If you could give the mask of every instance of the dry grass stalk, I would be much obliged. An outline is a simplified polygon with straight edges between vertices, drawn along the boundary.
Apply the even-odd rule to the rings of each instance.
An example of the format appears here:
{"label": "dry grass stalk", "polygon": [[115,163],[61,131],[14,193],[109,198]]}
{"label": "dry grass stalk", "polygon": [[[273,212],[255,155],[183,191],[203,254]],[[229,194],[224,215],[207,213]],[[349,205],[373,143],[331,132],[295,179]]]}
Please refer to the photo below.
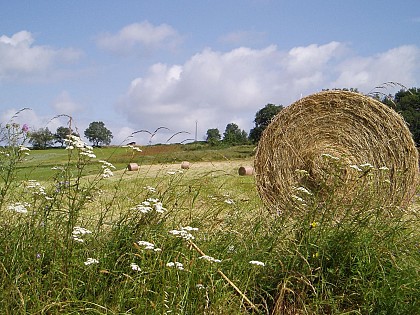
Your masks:
{"label": "dry grass stalk", "polygon": [[[290,208],[293,187],[305,186],[316,191],[326,168],[325,154],[335,157],[340,157],[340,162],[346,165],[359,165],[369,162],[374,168],[389,167],[389,185],[379,185],[377,177],[371,176],[376,195],[380,197],[383,205],[392,206],[407,206],[415,191],[418,180],[418,154],[410,132],[401,116],[380,102],[362,94],[344,91],[327,91],[311,95],[296,102],[280,112],[264,132],[258,146],[254,164],[259,194],[271,210],[283,212]],[[357,179],[352,171],[343,170],[341,187],[343,194],[349,194]],[[309,176],[305,180],[295,170],[305,170]]]}

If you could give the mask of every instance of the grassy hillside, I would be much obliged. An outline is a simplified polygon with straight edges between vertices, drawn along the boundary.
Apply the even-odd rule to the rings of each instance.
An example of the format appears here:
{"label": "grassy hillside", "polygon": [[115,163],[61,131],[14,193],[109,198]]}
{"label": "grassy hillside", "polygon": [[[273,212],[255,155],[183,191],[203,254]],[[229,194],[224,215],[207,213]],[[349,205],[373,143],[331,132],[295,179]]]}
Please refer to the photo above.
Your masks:
{"label": "grassy hillside", "polygon": [[[325,184],[332,195],[320,201],[316,193],[296,188],[296,204],[291,205],[288,213],[270,213],[260,201],[253,176],[238,176],[238,166],[252,164],[253,146],[214,149],[200,144],[141,147],[143,151],[116,147],[66,150],[56,149],[29,152],[19,147],[3,148],[0,157],[0,314],[276,314],[417,314],[420,307],[420,238],[416,206],[406,209],[371,206],[363,200],[346,200],[335,197],[333,183],[326,173]],[[141,169],[132,172],[125,170],[129,162],[139,163]],[[192,162],[189,170],[181,170],[180,164],[184,159]],[[361,187],[367,197],[370,187]]]}
{"label": "grassy hillside", "polygon": [[[183,145],[179,144],[167,145],[139,146],[142,152],[135,151],[130,148],[124,147],[109,147],[95,148],[94,151],[97,159],[93,161],[89,161],[85,170],[87,174],[95,170],[96,160],[101,160],[105,160],[111,163],[119,170],[125,169],[129,163],[137,163],[138,165],[161,164],[167,164],[169,163],[178,164],[184,161],[196,162],[201,161],[225,161],[241,159],[252,157],[254,152],[254,146],[216,147],[211,147],[205,144],[196,143]],[[62,148],[51,148],[44,150],[32,150],[26,161],[18,166],[18,178],[23,179],[29,179],[46,180],[52,177],[55,172],[51,168],[77,162],[69,155],[69,151]]]}

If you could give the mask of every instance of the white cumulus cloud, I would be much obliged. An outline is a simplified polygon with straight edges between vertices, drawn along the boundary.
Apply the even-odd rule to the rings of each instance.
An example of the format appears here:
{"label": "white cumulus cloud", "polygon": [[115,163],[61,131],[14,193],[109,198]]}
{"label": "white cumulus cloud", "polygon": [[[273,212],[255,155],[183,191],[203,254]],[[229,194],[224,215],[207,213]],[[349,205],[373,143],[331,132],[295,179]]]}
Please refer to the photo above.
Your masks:
{"label": "white cumulus cloud", "polygon": [[385,52],[377,54],[373,56],[363,57],[359,56],[345,60],[337,67],[338,76],[334,83],[337,87],[355,87],[365,91],[369,91],[376,86],[386,82],[395,82],[400,83],[409,87],[420,82],[415,82],[415,73],[419,73],[420,51],[419,47],[406,45],[391,49]]}
{"label": "white cumulus cloud", "polygon": [[57,114],[62,114],[71,115],[81,110],[81,106],[80,106],[72,99],[70,95],[67,91],[63,91],[55,98],[52,104],[52,107]]}
{"label": "white cumulus cloud", "polygon": [[21,31],[9,37],[5,35],[0,36],[0,81],[18,79],[27,79],[35,76],[46,75],[49,71],[53,71],[55,66],[77,60],[81,55],[80,51],[71,48],[65,49],[55,49],[48,46],[44,46],[34,45],[35,40],[30,32],[26,31]]}
{"label": "white cumulus cloud", "polygon": [[[255,112],[269,102],[277,104],[285,100],[289,102],[297,98],[302,93],[322,85],[323,76],[319,75],[341,46],[338,42],[326,45],[303,47],[296,51],[282,52],[274,45],[261,49],[253,49],[242,47],[223,53],[208,48],[194,55],[182,65],[153,64],[146,75],[133,80],[125,96],[119,105],[120,109],[131,123],[151,129],[159,125],[163,125],[175,131],[184,130],[190,131],[194,129],[195,123],[198,119],[203,133],[209,128],[218,127],[222,129],[230,122],[241,123],[240,127],[249,131]],[[299,70],[298,59],[305,63],[311,56],[318,61],[311,63],[311,71],[306,69]]]}
{"label": "white cumulus cloud", "polygon": [[98,37],[97,42],[98,46],[106,50],[116,53],[124,54],[132,52],[137,49],[142,50],[147,50],[159,48],[163,48],[174,49],[181,42],[181,37],[174,28],[166,24],[156,26],[145,20],[144,22],[131,24],[124,27],[115,34],[107,33]]}
{"label": "white cumulus cloud", "polygon": [[366,93],[376,86],[389,81],[395,81],[410,86],[415,83],[415,74],[419,69],[419,48],[412,46],[401,46],[376,55],[365,57],[358,56],[345,43],[332,42],[322,45],[312,45],[294,48],[287,51],[279,50],[275,45],[260,49],[253,49],[242,47],[225,52],[206,49],[192,56],[182,64],[172,65],[158,63],[151,66],[146,74],[133,80],[118,105],[119,110],[126,118],[134,129],[145,129],[152,130],[159,126],[168,127],[173,132],[184,130],[189,131],[193,136],[196,120],[199,128],[200,141],[208,128],[218,128],[222,133],[228,123],[233,122],[246,131],[253,127],[253,121],[256,112],[268,103],[289,105],[300,97],[328,88],[356,88]]}

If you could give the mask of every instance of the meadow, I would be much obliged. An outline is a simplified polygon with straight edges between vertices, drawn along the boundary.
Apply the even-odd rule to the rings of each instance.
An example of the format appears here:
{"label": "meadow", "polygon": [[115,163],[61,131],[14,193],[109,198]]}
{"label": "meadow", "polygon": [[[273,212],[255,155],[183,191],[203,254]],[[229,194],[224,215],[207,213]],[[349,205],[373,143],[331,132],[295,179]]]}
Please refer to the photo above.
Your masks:
{"label": "meadow", "polygon": [[[1,148],[0,163],[0,314],[17,314],[420,314],[420,233],[418,229],[418,200],[414,200],[408,209],[373,207],[362,200],[347,202],[335,195],[333,186],[327,202],[303,187],[296,188],[297,207],[305,206],[305,214],[297,216],[269,212],[260,199],[252,176],[238,176],[238,166],[252,165],[254,147],[248,146],[214,149],[203,144],[147,146],[139,148],[135,146],[92,148],[75,137],[68,141],[65,148],[31,151],[24,146],[24,137],[16,127],[13,145]],[[128,171],[126,167],[131,162],[138,163],[139,171]],[[182,160],[191,161],[191,168],[182,170],[180,166]],[[365,197],[370,188],[362,187]],[[335,182],[325,178],[327,184]]]}

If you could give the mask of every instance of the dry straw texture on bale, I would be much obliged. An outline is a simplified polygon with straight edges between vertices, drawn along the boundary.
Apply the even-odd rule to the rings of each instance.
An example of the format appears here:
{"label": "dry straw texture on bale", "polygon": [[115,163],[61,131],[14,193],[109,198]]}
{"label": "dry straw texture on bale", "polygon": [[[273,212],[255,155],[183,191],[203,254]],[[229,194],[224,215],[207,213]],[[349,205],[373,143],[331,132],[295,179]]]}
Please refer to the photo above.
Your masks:
{"label": "dry straw texture on bale", "polygon": [[[259,194],[271,210],[283,212],[291,207],[295,187],[303,186],[319,194],[319,183],[325,180],[325,170],[328,169],[327,163],[333,162],[330,157],[339,157],[342,164],[355,166],[370,163],[376,170],[385,167],[389,168],[386,179],[387,185],[379,184],[377,176],[380,172],[370,172],[369,177],[373,184],[373,188],[384,206],[407,205],[415,191],[418,178],[418,154],[410,132],[400,115],[380,102],[362,94],[344,91],[325,91],[305,97],[281,111],[273,120],[263,133],[257,149],[254,165]],[[340,190],[350,199],[355,183],[365,174],[352,167],[342,169]]]}

